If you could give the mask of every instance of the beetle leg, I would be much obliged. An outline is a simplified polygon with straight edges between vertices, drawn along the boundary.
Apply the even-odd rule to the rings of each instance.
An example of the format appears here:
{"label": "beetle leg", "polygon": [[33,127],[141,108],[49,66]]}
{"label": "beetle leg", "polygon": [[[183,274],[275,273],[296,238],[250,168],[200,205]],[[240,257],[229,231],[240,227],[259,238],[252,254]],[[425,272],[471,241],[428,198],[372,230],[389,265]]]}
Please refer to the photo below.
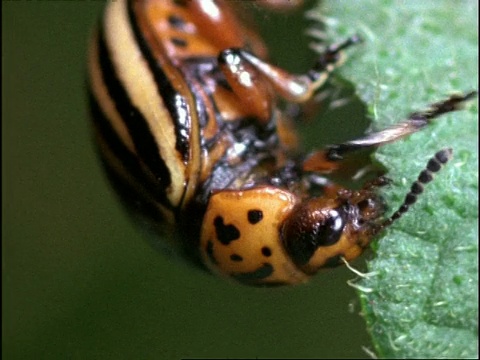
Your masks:
{"label": "beetle leg", "polygon": [[407,120],[391,126],[381,131],[371,133],[358,139],[328,146],[324,149],[310,154],[304,161],[303,166],[305,171],[310,171],[329,172],[338,169],[340,166],[339,161],[343,159],[346,154],[359,150],[377,147],[396,141],[420,130],[432,122],[432,120],[443,114],[459,110],[463,107],[464,103],[477,95],[476,90],[462,95],[457,94],[450,96],[448,99],[432,104],[427,110],[411,113]]}
{"label": "beetle leg", "polygon": [[[342,43],[329,46],[324,53],[320,55],[313,67],[305,74],[299,75],[291,74],[282,69],[262,60],[246,50],[239,48],[230,48],[221,52],[218,57],[218,63],[229,85],[249,111],[261,121],[267,122],[271,117],[273,94],[270,88],[272,87],[276,94],[288,101],[299,103],[304,103],[312,98],[316,90],[324,84],[330,73],[343,62],[342,50],[360,41],[360,37],[352,36]],[[260,77],[268,82],[256,81]]]}
{"label": "beetle leg", "polygon": [[342,50],[362,40],[357,36],[353,36],[339,44],[335,44],[328,47],[323,54],[320,55],[312,68],[305,74],[297,75],[288,73],[284,70],[266,62],[260,59],[251,53],[238,48],[238,55],[248,62],[272,84],[277,94],[289,101],[301,103],[311,99],[316,90],[324,84],[330,73],[342,63],[344,59]]}
{"label": "beetle leg", "polygon": [[222,51],[218,57],[218,63],[229,85],[242,104],[244,111],[250,115],[256,117],[261,123],[266,123],[270,120],[273,108],[273,94],[268,83],[259,79],[261,75],[253,65],[245,59],[245,51],[237,48],[231,48]]}

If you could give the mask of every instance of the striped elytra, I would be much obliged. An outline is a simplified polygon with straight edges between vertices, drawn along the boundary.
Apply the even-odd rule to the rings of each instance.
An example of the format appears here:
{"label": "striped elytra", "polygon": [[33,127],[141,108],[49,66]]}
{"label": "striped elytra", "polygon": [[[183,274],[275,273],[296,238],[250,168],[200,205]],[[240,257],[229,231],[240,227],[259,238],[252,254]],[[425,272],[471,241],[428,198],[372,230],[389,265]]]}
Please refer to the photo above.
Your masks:
{"label": "striped elytra", "polygon": [[380,177],[354,192],[331,181],[327,175],[346,166],[343,159],[356,150],[375,147],[397,140],[421,129],[441,114],[459,109],[474,93],[456,95],[432,105],[426,111],[413,113],[402,123],[355,140],[329,146],[310,153],[302,153],[292,124],[301,120],[282,110],[285,102],[301,108],[302,104],[311,99],[342,60],[344,49],[361,41],[356,35],[341,43],[328,46],[306,74],[294,75],[267,62],[267,49],[259,36],[241,21],[234,3],[226,1],[120,0],[108,3],[91,43],[89,58],[89,95],[98,150],[111,183],[133,216],[156,234],[156,246],[163,244],[196,265],[249,285],[278,285],[302,283],[322,268],[335,266],[359,256],[379,232],[399,218],[413,204],[427,182],[451,158],[451,149],[438,152],[415,182],[403,205],[391,217],[386,217],[383,202],[376,189],[387,182]]}

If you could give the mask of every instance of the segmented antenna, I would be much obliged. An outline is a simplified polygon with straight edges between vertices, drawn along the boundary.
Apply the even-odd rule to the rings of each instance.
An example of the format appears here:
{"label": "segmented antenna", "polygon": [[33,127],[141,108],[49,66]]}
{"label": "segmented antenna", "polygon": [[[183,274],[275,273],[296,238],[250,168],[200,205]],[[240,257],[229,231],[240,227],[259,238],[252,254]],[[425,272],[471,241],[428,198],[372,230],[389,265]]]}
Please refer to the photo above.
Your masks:
{"label": "segmented antenna", "polygon": [[410,114],[409,118],[414,120],[418,118],[422,119],[429,120],[433,119],[443,114],[461,109],[464,104],[465,103],[470,100],[477,96],[477,91],[470,91],[469,93],[463,94],[455,94],[451,95],[449,99],[435,103],[430,105],[429,109],[419,112],[415,112]]}
{"label": "segmented antenna", "polygon": [[410,190],[407,194],[401,206],[387,219],[380,225],[379,230],[384,229],[400,218],[403,214],[407,212],[411,206],[415,203],[418,197],[424,190],[424,186],[433,180],[434,176],[452,157],[453,152],[451,148],[439,150],[430,160],[425,168],[419,175],[416,181],[412,185]]}
{"label": "segmented antenna", "polygon": [[400,139],[416,132],[428,125],[432,120],[444,114],[462,109],[466,102],[477,96],[477,91],[472,91],[465,94],[453,94],[447,99],[431,104],[426,110],[414,112],[410,114],[407,120],[393,125],[380,131],[370,133],[363,137],[355,140],[349,141],[339,144],[330,145],[326,147],[326,158],[331,161],[338,161],[343,159],[344,155],[357,150],[372,147],[377,147]]}

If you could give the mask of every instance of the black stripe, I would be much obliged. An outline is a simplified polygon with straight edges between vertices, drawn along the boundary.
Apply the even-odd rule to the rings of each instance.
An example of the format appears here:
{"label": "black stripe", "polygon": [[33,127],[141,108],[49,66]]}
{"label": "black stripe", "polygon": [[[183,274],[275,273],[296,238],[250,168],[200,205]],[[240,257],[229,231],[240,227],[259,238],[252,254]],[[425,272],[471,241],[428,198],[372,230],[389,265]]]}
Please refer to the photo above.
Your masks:
{"label": "black stripe", "polygon": [[103,28],[99,37],[99,62],[103,78],[109,94],[115,104],[116,109],[122,117],[131,136],[136,149],[143,162],[147,165],[158,180],[158,186],[164,190],[168,188],[171,184],[171,177],[168,168],[160,155],[158,146],[151,132],[147,122],[140,111],[133,105],[125,89],[116,75],[114,67],[110,59],[110,55],[106,45]]}
{"label": "black stripe", "polygon": [[139,190],[126,180],[110,162],[102,155],[102,162],[108,179],[121,201],[126,207],[130,214],[134,219],[138,219],[139,214],[142,218],[141,225],[146,225],[145,220],[153,224],[161,224],[165,222],[164,216],[155,205],[156,205],[152,198],[146,198],[144,194],[136,190]]}
{"label": "black stripe", "polygon": [[[122,201],[137,221],[143,226],[153,224],[153,230],[158,230],[158,225],[164,222],[164,216],[156,206],[156,202],[164,206],[173,213],[175,218],[179,217],[177,209],[169,203],[164,193],[151,181],[142,168],[137,156],[129,150],[118,136],[96,101],[93,95],[89,90],[90,108],[96,129],[110,150],[118,159],[129,175],[142,185],[149,196],[139,191],[138,187],[127,181],[114,165],[110,163],[106,157],[100,154],[109,180]],[[187,215],[187,223],[176,227],[181,231],[189,234],[186,236],[180,236],[178,254],[187,259],[189,263],[207,272],[207,270],[199,255],[199,242],[197,222],[203,217],[201,210],[194,211],[197,217],[191,218]],[[164,240],[156,237],[146,237],[156,249],[162,247],[160,241]],[[97,150],[102,151],[100,145]],[[142,217],[138,217],[139,213]]]}
{"label": "black stripe", "polygon": [[[101,137],[102,137],[110,150],[123,166],[128,174],[132,176],[138,183],[142,184],[146,191],[152,195],[151,198],[152,201],[157,201],[168,209],[173,209],[173,207],[168,200],[166,195],[165,188],[155,183],[152,182],[152,177],[149,178],[148,176],[142,168],[137,156],[128,149],[112,127],[110,122],[106,117],[100,108],[92,93],[89,90],[89,98],[91,115],[94,120],[94,124]],[[127,195],[123,191],[121,195]],[[110,172],[110,177],[112,173]]]}
{"label": "black stripe", "polygon": [[178,93],[174,88],[155,57],[150,50],[148,43],[144,37],[135,17],[134,5],[135,1],[128,1],[128,11],[130,24],[139,47],[153,75],[157,86],[158,92],[162,98],[174,124],[176,136],[176,149],[185,163],[189,160],[191,121],[191,110],[187,103],[185,97]]}

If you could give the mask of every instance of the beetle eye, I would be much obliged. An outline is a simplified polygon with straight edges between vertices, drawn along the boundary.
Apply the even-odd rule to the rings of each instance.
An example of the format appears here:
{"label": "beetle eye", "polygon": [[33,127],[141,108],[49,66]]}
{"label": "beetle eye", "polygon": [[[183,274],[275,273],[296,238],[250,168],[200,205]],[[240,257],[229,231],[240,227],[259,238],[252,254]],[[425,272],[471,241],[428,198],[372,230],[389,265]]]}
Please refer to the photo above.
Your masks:
{"label": "beetle eye", "polygon": [[286,223],[284,228],[283,237],[284,245],[293,261],[300,266],[307,264],[310,259],[319,247],[324,247],[334,245],[340,239],[346,224],[345,210],[341,207],[330,209],[318,210],[307,205],[298,209]]}
{"label": "beetle eye", "polygon": [[345,223],[340,211],[334,209],[329,212],[323,223],[319,223],[317,228],[314,231],[315,238],[314,239],[316,247],[323,246],[329,246],[335,244],[339,239],[343,231]]}

